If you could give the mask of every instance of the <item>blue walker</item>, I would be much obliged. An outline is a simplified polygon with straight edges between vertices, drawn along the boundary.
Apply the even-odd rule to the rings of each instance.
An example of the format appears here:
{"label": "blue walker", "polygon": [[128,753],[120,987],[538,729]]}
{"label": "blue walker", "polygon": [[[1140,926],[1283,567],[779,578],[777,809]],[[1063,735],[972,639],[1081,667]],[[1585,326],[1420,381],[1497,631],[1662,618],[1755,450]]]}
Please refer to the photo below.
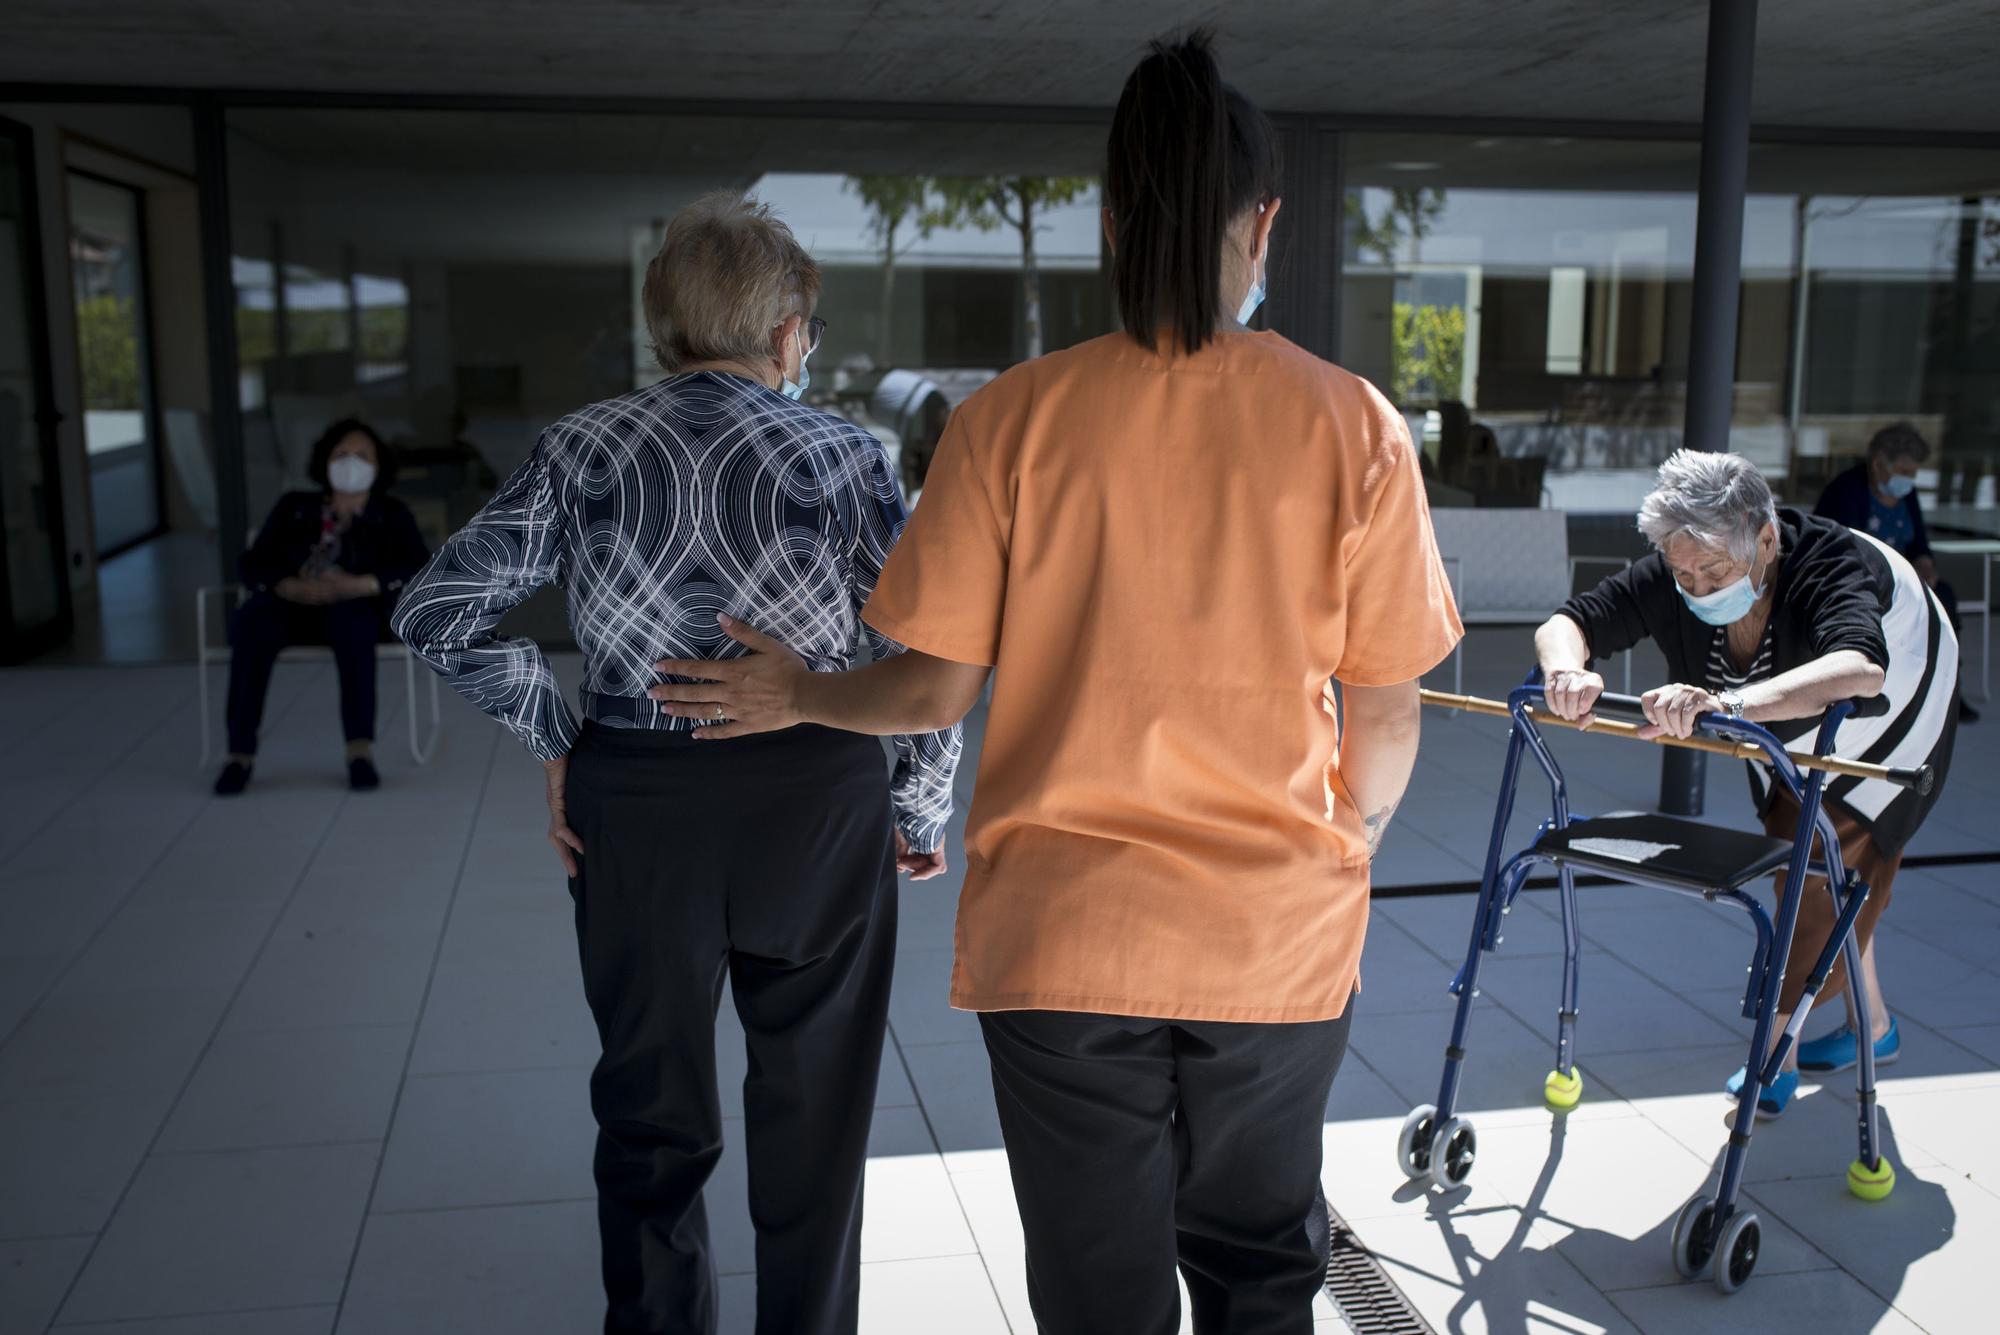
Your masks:
{"label": "blue walker", "polygon": [[[1478,1142],[1471,1122],[1455,1112],[1468,1023],[1483,955],[1500,947],[1504,920],[1534,867],[1546,863],[1557,871],[1563,934],[1563,965],[1554,1068],[1545,1079],[1545,1101],[1558,1114],[1576,1107],[1583,1091],[1573,1046],[1579,994],[1579,938],[1574,878],[1577,870],[1737,907],[1749,916],[1757,934],[1741,1013],[1754,1022],[1743,1084],[1716,1190],[1687,1201],[1672,1230],[1672,1259],[1681,1276],[1692,1279],[1710,1270],[1719,1291],[1732,1294],[1750,1278],[1762,1247],[1758,1216],[1737,1204],[1759,1096],[1780,1072],[1840,951],[1845,957],[1859,1034],[1869,1033],[1869,1007],[1852,928],[1870,889],[1842,864],[1839,840],[1821,802],[1827,772],[1800,766],[1775,735],[1753,723],[1712,713],[1698,719],[1698,734],[1754,747],[1802,812],[1795,838],[1782,840],[1659,813],[1623,813],[1587,818],[1571,816],[1563,774],[1530,712],[1545,699],[1538,672],[1507,698],[1512,727],[1466,959],[1449,988],[1458,999],[1436,1101],[1411,1110],[1399,1133],[1397,1154],[1404,1173],[1448,1191],[1465,1183],[1474,1166]],[[1833,931],[1811,971],[1804,993],[1776,1048],[1765,1058],[1806,880],[1824,876],[1838,912]],[[1849,1187],[1862,1200],[1883,1200],[1894,1187],[1894,1171],[1879,1154],[1873,1044],[1858,1042],[1859,1155],[1848,1169]],[[1553,812],[1528,848],[1503,861],[1503,845],[1525,752],[1533,755],[1551,784]],[[1881,713],[1887,704],[1879,699],[1833,704],[1821,719],[1812,755],[1829,758],[1840,722],[1851,715]],[[1605,693],[1592,708],[1599,718],[1645,722],[1638,697]],[[1782,868],[1786,871],[1775,922],[1744,886]],[[1873,769],[1874,776],[1925,792],[1933,782],[1930,769]]]}

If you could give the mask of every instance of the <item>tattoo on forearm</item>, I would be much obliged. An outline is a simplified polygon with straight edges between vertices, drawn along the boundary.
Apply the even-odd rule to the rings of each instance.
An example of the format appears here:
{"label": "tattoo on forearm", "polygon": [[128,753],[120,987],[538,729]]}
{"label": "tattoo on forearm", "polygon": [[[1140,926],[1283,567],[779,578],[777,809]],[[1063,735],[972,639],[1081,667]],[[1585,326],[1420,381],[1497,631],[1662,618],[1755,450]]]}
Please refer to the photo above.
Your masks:
{"label": "tattoo on forearm", "polygon": [[1398,803],[1393,802],[1364,817],[1364,823],[1368,856],[1372,860],[1378,852],[1383,837],[1397,807]]}

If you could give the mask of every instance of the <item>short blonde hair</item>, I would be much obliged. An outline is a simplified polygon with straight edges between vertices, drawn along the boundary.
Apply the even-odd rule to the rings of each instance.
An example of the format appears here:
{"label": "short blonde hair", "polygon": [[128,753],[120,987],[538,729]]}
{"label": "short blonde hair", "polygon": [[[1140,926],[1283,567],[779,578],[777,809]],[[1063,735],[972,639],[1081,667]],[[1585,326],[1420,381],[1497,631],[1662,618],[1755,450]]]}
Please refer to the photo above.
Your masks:
{"label": "short blonde hair", "polygon": [[738,193],[725,191],[708,194],[681,210],[669,223],[660,249],[648,266],[643,291],[643,306],[655,356],[662,369],[670,373],[691,362],[714,360],[760,361],[771,354],[771,329],[793,315],[810,316],[822,284],[819,267],[769,206]]}

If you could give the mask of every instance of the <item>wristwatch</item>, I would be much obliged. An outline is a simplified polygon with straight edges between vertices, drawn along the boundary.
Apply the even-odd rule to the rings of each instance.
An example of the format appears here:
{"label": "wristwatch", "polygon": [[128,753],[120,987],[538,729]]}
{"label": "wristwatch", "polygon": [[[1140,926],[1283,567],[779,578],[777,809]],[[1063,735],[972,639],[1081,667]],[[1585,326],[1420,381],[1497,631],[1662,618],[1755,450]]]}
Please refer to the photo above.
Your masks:
{"label": "wristwatch", "polygon": [[1743,718],[1745,707],[1745,703],[1742,697],[1737,692],[1725,690],[1716,693],[1716,697],[1730,717],[1739,720]]}

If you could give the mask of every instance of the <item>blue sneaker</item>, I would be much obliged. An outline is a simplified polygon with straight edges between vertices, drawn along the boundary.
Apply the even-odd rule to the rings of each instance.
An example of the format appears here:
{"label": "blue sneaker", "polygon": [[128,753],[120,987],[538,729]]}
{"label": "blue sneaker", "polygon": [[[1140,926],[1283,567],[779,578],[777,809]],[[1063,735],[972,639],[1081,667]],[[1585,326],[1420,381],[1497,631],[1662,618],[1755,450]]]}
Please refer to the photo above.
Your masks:
{"label": "blue sneaker", "polygon": [[[1838,1030],[1811,1041],[1800,1043],[1797,1052],[1797,1064],[1800,1069],[1817,1073],[1841,1072],[1858,1064],[1858,1044],[1852,1027],[1844,1026]],[[1879,1066],[1895,1062],[1900,1054],[1900,1032],[1894,1017],[1884,1036],[1874,1043],[1875,1064]]]}
{"label": "blue sneaker", "polygon": [[[1761,1093],[1756,1107],[1759,1120],[1776,1118],[1784,1112],[1799,1086],[1800,1078],[1797,1071],[1787,1071],[1780,1074],[1775,1082]],[[1739,1068],[1725,1084],[1725,1093],[1733,1098],[1739,1096],[1747,1076],[1747,1068]]]}

